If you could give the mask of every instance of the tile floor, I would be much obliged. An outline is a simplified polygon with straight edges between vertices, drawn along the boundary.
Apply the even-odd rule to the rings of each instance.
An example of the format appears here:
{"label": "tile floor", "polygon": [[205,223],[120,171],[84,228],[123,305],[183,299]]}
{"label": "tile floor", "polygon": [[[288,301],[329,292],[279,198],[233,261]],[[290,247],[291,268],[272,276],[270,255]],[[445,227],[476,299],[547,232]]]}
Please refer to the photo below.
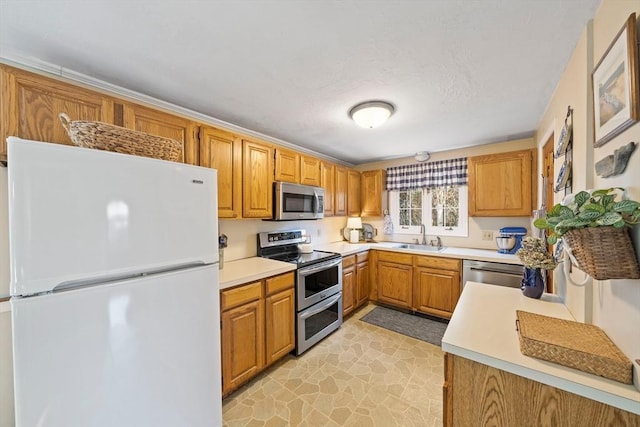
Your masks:
{"label": "tile floor", "polygon": [[247,426],[367,426],[442,426],[443,353],[439,347],[360,321],[360,317],[376,306],[368,305],[347,319],[340,329],[298,358],[289,355],[223,401],[223,420],[226,427]]}

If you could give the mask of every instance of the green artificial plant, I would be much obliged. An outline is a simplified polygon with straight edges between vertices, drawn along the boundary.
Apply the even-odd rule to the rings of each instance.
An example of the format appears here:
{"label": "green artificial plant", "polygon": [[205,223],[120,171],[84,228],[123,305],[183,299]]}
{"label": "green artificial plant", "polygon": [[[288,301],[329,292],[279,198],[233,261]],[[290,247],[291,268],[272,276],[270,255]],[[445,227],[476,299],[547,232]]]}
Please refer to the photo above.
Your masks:
{"label": "green artificial plant", "polygon": [[640,223],[640,203],[632,200],[624,200],[616,201],[616,189],[625,192],[623,188],[598,189],[591,192],[581,191],[565,204],[557,204],[547,213],[546,218],[539,218],[534,221],[535,228],[548,230],[547,243],[554,244],[566,233],[571,230],[591,227],[612,226],[618,228]]}

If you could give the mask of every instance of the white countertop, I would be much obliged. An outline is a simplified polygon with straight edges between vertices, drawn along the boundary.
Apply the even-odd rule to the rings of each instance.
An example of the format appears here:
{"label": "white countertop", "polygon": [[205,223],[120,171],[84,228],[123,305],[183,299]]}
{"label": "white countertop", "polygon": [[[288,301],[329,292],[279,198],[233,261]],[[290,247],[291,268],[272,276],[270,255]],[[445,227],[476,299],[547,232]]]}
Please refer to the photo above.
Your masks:
{"label": "white countertop", "polygon": [[515,327],[516,309],[564,319],[574,320],[566,306],[554,295],[546,294],[539,300],[529,298],[524,296],[519,289],[490,285],[474,282],[467,282],[442,340],[442,349],[447,352],[582,396],[640,415],[640,393],[635,387],[546,361],[523,355],[520,351],[518,334]]}
{"label": "white countertop", "polygon": [[219,270],[220,288],[221,290],[245,283],[288,272],[296,269],[296,264],[273,260],[267,258],[255,257],[224,262],[223,269]]}
{"label": "white countertop", "polygon": [[339,253],[343,256],[346,256],[371,249],[382,250],[432,256],[483,261],[499,262],[509,264],[522,264],[516,255],[510,254],[501,254],[496,251],[481,249],[447,247],[443,250],[439,252],[425,251],[403,248],[399,248],[403,243],[390,242],[352,243],[341,241],[342,242],[327,243],[314,245],[314,250],[326,251]]}

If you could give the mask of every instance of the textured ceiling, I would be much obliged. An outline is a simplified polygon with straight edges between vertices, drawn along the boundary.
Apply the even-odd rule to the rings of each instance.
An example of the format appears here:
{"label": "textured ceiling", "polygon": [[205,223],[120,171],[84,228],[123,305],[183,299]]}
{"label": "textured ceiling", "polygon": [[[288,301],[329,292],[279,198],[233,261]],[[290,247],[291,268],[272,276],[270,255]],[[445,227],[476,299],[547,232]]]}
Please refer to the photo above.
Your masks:
{"label": "textured ceiling", "polygon": [[[0,0],[0,57],[32,57],[134,90],[208,115],[354,164],[410,155],[418,151],[436,151],[500,141],[531,135],[544,111],[569,58],[588,20],[594,15],[600,0],[561,0],[287,1],[103,0]],[[375,99],[390,101],[397,110],[388,122],[374,130],[358,128],[347,115],[356,103]]]}

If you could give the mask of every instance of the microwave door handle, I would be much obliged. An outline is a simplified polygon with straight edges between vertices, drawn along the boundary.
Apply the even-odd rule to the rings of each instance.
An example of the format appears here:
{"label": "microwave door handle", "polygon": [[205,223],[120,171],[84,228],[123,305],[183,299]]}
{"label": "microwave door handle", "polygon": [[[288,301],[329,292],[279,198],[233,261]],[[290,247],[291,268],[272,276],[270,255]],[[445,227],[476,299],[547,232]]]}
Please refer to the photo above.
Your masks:
{"label": "microwave door handle", "polygon": [[319,302],[316,307],[312,310],[303,312],[299,314],[300,319],[303,320],[308,318],[325,310],[329,307],[334,304],[342,297],[342,293],[339,292],[333,296]]}
{"label": "microwave door handle", "polygon": [[314,189],[314,210],[313,208],[314,213],[316,213],[318,212],[319,204],[319,198],[317,193]]}

